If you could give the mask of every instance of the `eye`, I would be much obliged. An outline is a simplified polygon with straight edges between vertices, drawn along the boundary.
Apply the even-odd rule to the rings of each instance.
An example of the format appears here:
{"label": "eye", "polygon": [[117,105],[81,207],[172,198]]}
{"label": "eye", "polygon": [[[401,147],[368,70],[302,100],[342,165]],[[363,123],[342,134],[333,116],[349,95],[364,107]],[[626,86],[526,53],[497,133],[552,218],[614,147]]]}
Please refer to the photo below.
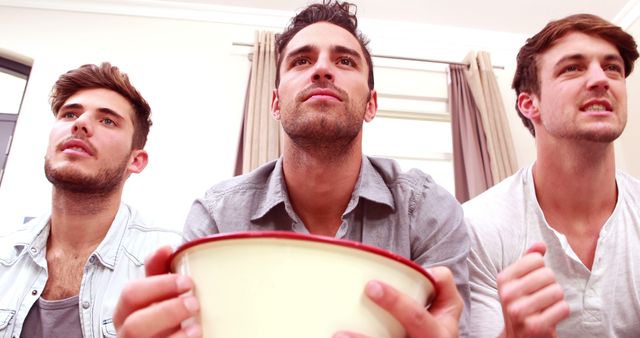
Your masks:
{"label": "eye", "polygon": [[579,71],[581,68],[579,65],[575,64],[572,64],[567,66],[562,69],[562,73],[566,73],[575,72]]}
{"label": "eye", "polygon": [[342,65],[350,66],[351,67],[355,67],[356,65],[356,63],[354,59],[350,57],[346,56],[339,58],[338,63]]}
{"label": "eye", "polygon": [[64,119],[73,119],[78,117],[78,114],[74,112],[66,111],[68,112],[60,112],[59,117],[59,118]]}
{"label": "eye", "polygon": [[603,69],[607,72],[612,72],[622,74],[624,74],[624,71],[622,66],[617,64],[606,64]]}
{"label": "eye", "polygon": [[109,118],[104,118],[102,121],[103,124],[110,126],[116,126],[116,125],[115,121]]}
{"label": "eye", "polygon": [[305,57],[297,57],[299,58],[295,58],[291,63],[292,67],[294,67],[306,65],[311,64],[309,58]]}

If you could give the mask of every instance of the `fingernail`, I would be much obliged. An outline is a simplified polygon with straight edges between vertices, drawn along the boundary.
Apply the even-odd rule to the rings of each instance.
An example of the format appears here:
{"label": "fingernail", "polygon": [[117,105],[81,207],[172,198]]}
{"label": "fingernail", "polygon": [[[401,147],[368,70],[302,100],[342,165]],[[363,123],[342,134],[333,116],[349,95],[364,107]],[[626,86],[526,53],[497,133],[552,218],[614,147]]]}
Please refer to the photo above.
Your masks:
{"label": "fingernail", "polygon": [[381,284],[375,281],[371,281],[367,283],[365,291],[366,293],[370,298],[375,300],[380,299],[383,297],[384,292]]}
{"label": "fingernail", "polygon": [[183,297],[183,302],[186,308],[188,309],[190,313],[194,314],[198,312],[199,308],[199,303],[196,297],[190,295],[190,296]]}
{"label": "fingernail", "polygon": [[179,293],[181,293],[185,292],[189,290],[193,287],[193,284],[190,278],[187,277],[182,275],[178,275],[176,281],[177,288]]}
{"label": "fingernail", "polygon": [[195,324],[184,328],[183,330],[186,336],[190,338],[198,338],[202,336],[202,332],[200,326],[196,324]]}

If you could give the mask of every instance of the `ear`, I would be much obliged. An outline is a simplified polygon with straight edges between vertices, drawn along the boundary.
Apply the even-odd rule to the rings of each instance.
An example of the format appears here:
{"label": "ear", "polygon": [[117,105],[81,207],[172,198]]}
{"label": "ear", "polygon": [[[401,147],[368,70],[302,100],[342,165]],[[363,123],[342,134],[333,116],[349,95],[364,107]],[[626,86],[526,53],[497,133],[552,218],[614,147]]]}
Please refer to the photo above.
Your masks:
{"label": "ear", "polygon": [[367,122],[371,122],[377,113],[378,108],[377,101],[377,94],[376,90],[371,90],[370,93],[370,98],[368,102],[367,103],[366,112],[365,110],[364,120]]}
{"label": "ear", "polygon": [[130,159],[130,163],[127,170],[131,173],[139,173],[143,171],[146,166],[148,162],[148,154],[145,150],[140,149],[133,150]]}
{"label": "ear", "polygon": [[280,120],[281,115],[280,114],[279,96],[278,95],[277,89],[273,89],[272,93],[272,97],[271,108],[272,115],[276,120]]}
{"label": "ear", "polygon": [[518,108],[523,115],[533,122],[538,122],[540,118],[540,114],[539,101],[538,97],[534,94],[526,92],[522,92],[518,95],[517,102]]}

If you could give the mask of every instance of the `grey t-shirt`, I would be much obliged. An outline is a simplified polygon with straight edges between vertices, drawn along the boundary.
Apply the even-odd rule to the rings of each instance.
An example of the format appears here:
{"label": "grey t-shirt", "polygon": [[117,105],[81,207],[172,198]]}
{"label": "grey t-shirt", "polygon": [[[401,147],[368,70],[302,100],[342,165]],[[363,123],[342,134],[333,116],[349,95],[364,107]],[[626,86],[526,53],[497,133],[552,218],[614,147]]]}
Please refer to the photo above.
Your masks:
{"label": "grey t-shirt", "polygon": [[25,320],[21,334],[21,338],[82,338],[82,333],[79,312],[79,295],[65,299],[51,301],[40,298],[35,302]]}
{"label": "grey t-shirt", "polygon": [[[350,200],[342,216],[342,223],[335,236],[339,238],[356,241],[379,247],[399,254],[425,267],[445,266],[451,269],[458,289],[466,305],[460,323],[460,337],[468,336],[468,326],[470,294],[466,259],[469,251],[470,242],[461,207],[454,197],[434,182],[430,176],[418,170],[402,172],[398,164],[393,160],[363,156],[360,174]],[[290,202],[282,170],[282,159],[264,165],[248,174],[225,181],[208,190],[203,198],[197,199],[193,204],[184,227],[184,240],[191,240],[213,234],[238,231],[280,230],[307,233],[306,226],[295,212]]]}

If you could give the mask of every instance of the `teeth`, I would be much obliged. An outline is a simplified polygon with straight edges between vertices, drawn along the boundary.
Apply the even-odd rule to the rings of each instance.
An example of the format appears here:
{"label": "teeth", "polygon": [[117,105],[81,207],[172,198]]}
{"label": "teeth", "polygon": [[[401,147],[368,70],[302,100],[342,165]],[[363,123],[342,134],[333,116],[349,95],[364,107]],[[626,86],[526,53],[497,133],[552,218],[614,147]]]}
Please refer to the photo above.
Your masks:
{"label": "teeth", "polygon": [[589,106],[584,110],[589,111],[605,111],[606,109],[606,107],[604,105],[600,104],[594,104]]}
{"label": "teeth", "polygon": [[71,148],[67,148],[75,151],[85,152],[84,151],[84,149],[80,147],[69,147]]}

